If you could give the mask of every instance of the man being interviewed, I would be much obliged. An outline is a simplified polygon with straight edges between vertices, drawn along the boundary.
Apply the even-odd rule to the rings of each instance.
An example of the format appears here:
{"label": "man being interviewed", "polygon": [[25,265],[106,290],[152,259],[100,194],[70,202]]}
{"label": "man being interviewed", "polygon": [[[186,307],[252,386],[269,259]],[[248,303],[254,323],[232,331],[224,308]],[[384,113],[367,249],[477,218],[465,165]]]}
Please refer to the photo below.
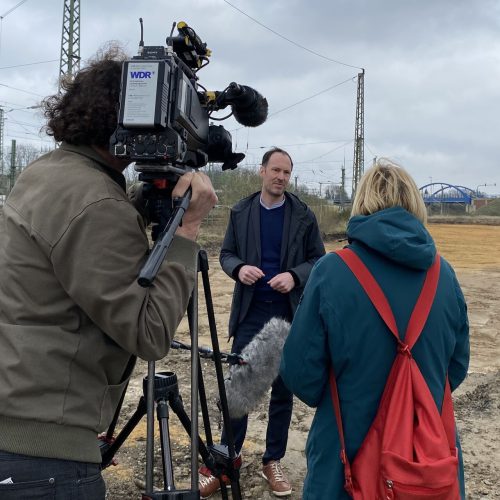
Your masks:
{"label": "man being interviewed", "polygon": [[[293,166],[290,155],[282,149],[274,148],[264,154],[260,171],[262,189],[238,202],[231,210],[230,219],[220,254],[220,262],[223,269],[235,282],[229,325],[229,335],[234,338],[231,352],[240,353],[245,347],[271,318],[278,317],[291,320],[313,265],[325,252],[317,222],[313,212],[296,195],[286,192]],[[281,468],[280,460],[285,454],[292,411],[293,396],[278,376],[272,387],[262,475],[268,482],[273,493],[279,497],[291,494],[291,486]],[[206,498],[220,488],[219,480],[202,468],[201,472],[200,489],[202,498]],[[232,421],[236,453],[240,453],[245,438],[248,420],[246,416]],[[224,431],[221,439],[223,444],[227,444]]]}

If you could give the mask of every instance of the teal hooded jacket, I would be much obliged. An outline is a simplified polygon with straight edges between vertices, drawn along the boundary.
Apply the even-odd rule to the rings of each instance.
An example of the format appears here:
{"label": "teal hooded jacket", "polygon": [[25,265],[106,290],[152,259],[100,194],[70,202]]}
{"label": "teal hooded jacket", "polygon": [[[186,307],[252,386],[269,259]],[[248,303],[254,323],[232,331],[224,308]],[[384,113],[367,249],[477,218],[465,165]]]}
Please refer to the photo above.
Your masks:
{"label": "teal hooded jacket", "polygon": [[[306,448],[307,470],[303,493],[303,500],[349,499],[343,488],[344,478],[343,466],[339,457],[339,437],[328,382],[329,369],[332,364],[337,380],[347,453],[351,463],[359,449],[375,416],[388,374],[396,355],[396,342],[352,273],[337,254],[330,253],[319,260],[313,269],[297,310],[283,352],[280,373],[287,387],[307,405],[317,408],[309,434]],[[363,261],[384,291],[394,313],[399,332],[403,336],[426,274],[436,254],[435,244],[423,224],[407,211],[397,206],[366,216],[355,216],[350,219],[347,231],[349,246]],[[437,404],[441,408],[447,372],[453,390],[462,382],[467,373],[469,358],[469,333],[466,304],[454,271],[442,257],[437,293],[426,324],[412,352]],[[463,468],[460,455],[459,478],[464,499]]]}

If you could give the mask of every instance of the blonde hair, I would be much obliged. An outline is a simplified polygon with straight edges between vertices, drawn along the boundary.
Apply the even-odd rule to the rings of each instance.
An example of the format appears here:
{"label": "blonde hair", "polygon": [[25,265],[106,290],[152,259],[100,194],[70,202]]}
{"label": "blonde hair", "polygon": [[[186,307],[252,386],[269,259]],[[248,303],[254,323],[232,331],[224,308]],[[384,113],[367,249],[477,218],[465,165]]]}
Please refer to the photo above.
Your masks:
{"label": "blonde hair", "polygon": [[362,215],[369,215],[381,210],[397,206],[404,208],[425,224],[427,220],[427,213],[423,199],[412,177],[400,166],[388,159],[382,158],[362,176],[352,205],[351,216]]}

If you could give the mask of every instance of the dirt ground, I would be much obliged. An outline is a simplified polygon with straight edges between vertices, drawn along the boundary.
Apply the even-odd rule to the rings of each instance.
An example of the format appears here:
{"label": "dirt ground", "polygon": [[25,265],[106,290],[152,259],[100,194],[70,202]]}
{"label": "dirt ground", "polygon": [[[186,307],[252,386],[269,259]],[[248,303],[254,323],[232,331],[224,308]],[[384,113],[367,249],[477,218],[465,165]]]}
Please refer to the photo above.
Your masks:
{"label": "dirt ground", "polygon": [[[497,287],[500,281],[500,226],[431,224],[430,230],[442,255],[454,266],[468,303],[471,341],[471,359],[468,378],[454,394],[455,407],[464,456],[467,499],[500,499],[500,353],[499,349],[500,315],[500,294]],[[111,500],[140,498],[145,472],[145,418],[124,444],[118,455],[119,464],[104,471],[108,489],[107,498]],[[243,452],[244,463],[240,481],[243,498],[262,499],[272,498],[265,482],[260,476],[260,458],[264,448],[267,401],[249,417],[249,429]],[[283,461],[293,486],[292,499],[300,499],[303,480],[306,470],[304,448],[314,411],[296,400],[291,424],[287,454]],[[233,284],[221,271],[216,254],[210,254],[210,279],[221,351],[229,351],[231,346],[225,342]],[[174,414],[170,417],[170,426],[175,482],[177,489],[189,488],[189,439]],[[189,413],[189,382],[190,360],[188,351],[172,351],[167,358],[156,364],[157,371],[166,370],[175,372],[179,380],[179,389]],[[213,362],[202,361],[211,415],[212,429],[217,440],[220,433],[220,418],[215,402],[217,398]],[[142,378],[147,372],[146,364],[140,363],[136,369],[136,374],[127,392],[122,413],[122,420],[127,420],[135,408],[142,390]],[[204,302],[200,299],[200,345],[209,346],[210,340]],[[188,323],[184,320],[179,327],[177,339],[189,344]],[[342,243],[328,243],[328,251]]]}

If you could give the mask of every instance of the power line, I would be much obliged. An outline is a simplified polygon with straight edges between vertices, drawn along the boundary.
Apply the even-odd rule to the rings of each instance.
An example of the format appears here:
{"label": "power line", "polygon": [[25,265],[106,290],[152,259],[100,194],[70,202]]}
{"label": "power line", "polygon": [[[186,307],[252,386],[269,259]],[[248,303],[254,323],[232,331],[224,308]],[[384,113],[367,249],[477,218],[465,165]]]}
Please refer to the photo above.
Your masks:
{"label": "power line", "polygon": [[310,53],[328,61],[339,64],[345,66],[357,69],[363,69],[363,68],[353,65],[348,64],[338,60],[330,58],[321,54],[298,43],[288,38],[276,31],[272,29],[248,14],[228,1],[229,0],[224,0],[224,2],[259,25],[281,38],[287,41],[295,46],[300,48]]}
{"label": "power line", "polygon": [[280,113],[305,102],[331,90],[353,80],[356,77],[351,77],[341,82],[327,88],[317,93],[288,106],[268,115],[268,119]]}
{"label": "power line", "polygon": [[339,169],[334,169],[326,171],[319,168],[314,168],[310,167],[305,169],[303,165],[297,164],[294,163],[294,170],[295,172],[295,167],[297,167],[297,172],[306,173],[312,173],[317,175],[318,171],[319,172],[324,175],[331,175],[335,174],[341,170]]}
{"label": "power line", "polygon": [[0,103],[4,103],[4,104],[0,104],[1,106],[5,106],[6,103],[7,104],[13,106],[18,106],[22,107],[22,105],[17,103],[9,102],[11,101],[0,100]]}
{"label": "power line", "polygon": [[17,4],[2,15],[0,17],[2,20],[9,14],[15,10],[20,6],[26,2],[28,0],[22,0]]}
{"label": "power line", "polygon": [[365,146],[374,157],[378,156],[378,155],[374,153],[366,142],[365,140]]}
{"label": "power line", "polygon": [[[309,142],[303,143],[285,144],[281,144],[280,147],[290,147],[301,146],[312,145],[327,144],[334,143],[345,142],[345,139],[341,140],[333,140],[325,141]],[[246,148],[249,149],[268,149],[273,147],[275,145],[269,145],[267,146],[257,146]]]}
{"label": "power line", "polygon": [[352,140],[350,140],[339,146],[330,150],[325,153],[310,160],[306,160],[305,162],[314,162],[319,159],[339,149],[348,145],[354,141]]}
{"label": "power line", "polygon": [[46,139],[44,139],[32,133],[25,133],[26,136],[33,136],[37,139],[33,139],[25,137],[18,136],[7,133],[5,135],[6,138],[15,139],[35,141],[42,141],[40,142],[55,144],[54,140]]}
{"label": "power line", "polygon": [[44,98],[45,96],[40,95],[33,92],[28,91],[14,87],[1,83],[0,82],[0,86],[1,86],[12,89],[18,91],[33,95],[38,96],[36,97]]}
{"label": "power line", "polygon": [[40,128],[42,126],[39,124],[35,124],[28,122],[24,122],[16,120],[9,115],[7,118],[7,122],[11,122],[14,124],[20,125],[24,125],[30,127]]}
{"label": "power line", "polygon": [[22,64],[10,66],[0,67],[0,70],[6,69],[10,69],[15,68],[29,66],[41,64],[56,62],[58,62],[58,59],[54,59],[56,60],[49,60]]}
{"label": "power line", "polygon": [[6,104],[12,106],[17,106],[16,108],[12,108],[6,112],[15,111],[20,111],[31,110],[40,109],[42,106],[40,104],[28,106],[25,106],[17,103],[9,102],[11,101],[0,100],[0,107],[5,107]]}
{"label": "power line", "polygon": [[29,131],[26,126],[21,123],[16,121],[11,118],[9,121],[10,121],[9,125],[17,125],[17,126],[22,128],[23,129],[25,133],[31,134],[34,132]]}
{"label": "power line", "polygon": [[[312,95],[285,107],[268,115],[267,120],[276,115],[287,110],[314,98],[333,89],[353,80],[356,76],[354,76],[327,88],[316,93]],[[231,132],[236,132],[244,128],[246,128],[243,126],[231,130]]]}
{"label": "power line", "polygon": [[339,160],[330,160],[312,161],[308,160],[302,161],[298,161],[294,162],[294,165],[307,165],[311,164],[316,165],[326,165],[334,163],[343,163],[343,160],[337,159]]}

